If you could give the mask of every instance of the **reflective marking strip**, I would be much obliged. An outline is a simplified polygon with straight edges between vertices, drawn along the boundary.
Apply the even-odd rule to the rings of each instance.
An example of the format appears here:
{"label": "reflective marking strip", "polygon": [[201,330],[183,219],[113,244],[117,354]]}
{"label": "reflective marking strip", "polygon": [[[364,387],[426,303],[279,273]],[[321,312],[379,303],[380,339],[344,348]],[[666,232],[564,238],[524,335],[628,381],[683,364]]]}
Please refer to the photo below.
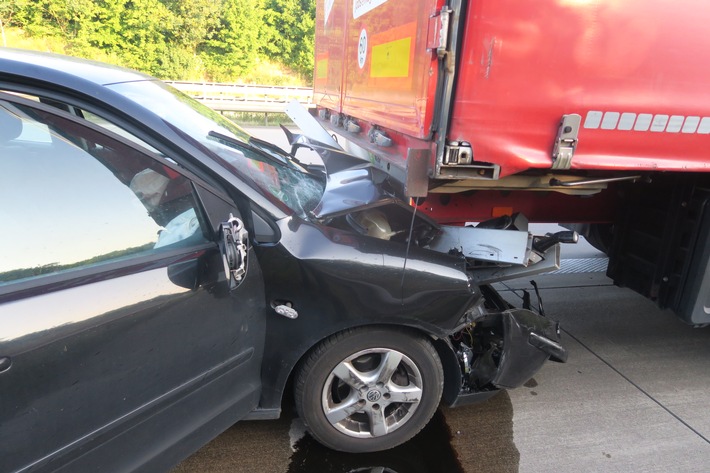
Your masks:
{"label": "reflective marking strip", "polygon": [[410,63],[411,37],[397,40],[371,47],[371,68],[370,77],[376,78],[393,77],[395,78],[408,77]]}
{"label": "reflective marking strip", "polygon": [[605,130],[612,130],[616,129],[619,119],[621,113],[615,112],[606,112],[603,119],[601,124],[601,128]]}
{"label": "reflective marking strip", "polygon": [[700,117],[696,116],[691,116],[686,118],[685,123],[682,129],[682,133],[695,133],[697,129],[700,122]]}
{"label": "reflective marking strip", "polygon": [[644,113],[638,114],[631,112],[605,112],[596,110],[587,112],[582,128],[591,129],[645,132],[650,131],[656,133],[662,132],[675,134],[679,133],[690,134],[710,134],[710,117],[691,116],[659,114],[650,114]]}
{"label": "reflective marking strip", "polygon": [[620,118],[617,130],[623,130],[625,131],[632,130],[636,119],[636,113],[623,113]]}
{"label": "reflective marking strip", "polygon": [[653,116],[650,114],[639,114],[637,121],[634,127],[634,131],[648,131],[652,121]]}
{"label": "reflective marking strip", "polygon": [[584,128],[597,129],[601,123],[603,112],[595,111],[589,111],[584,124]]}
{"label": "reflective marking strip", "polygon": [[677,133],[681,130],[685,117],[676,115],[671,116],[667,127],[665,132],[672,133]]}
{"label": "reflective marking strip", "polygon": [[669,116],[667,115],[655,115],[651,124],[650,132],[661,132],[665,131],[668,122]]}

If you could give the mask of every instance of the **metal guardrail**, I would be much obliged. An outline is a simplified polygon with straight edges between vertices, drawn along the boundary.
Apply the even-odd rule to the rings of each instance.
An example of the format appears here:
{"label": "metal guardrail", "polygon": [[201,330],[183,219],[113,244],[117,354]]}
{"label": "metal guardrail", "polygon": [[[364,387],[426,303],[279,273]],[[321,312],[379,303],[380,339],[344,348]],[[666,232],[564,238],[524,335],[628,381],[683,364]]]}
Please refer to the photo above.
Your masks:
{"label": "metal guardrail", "polygon": [[302,87],[250,85],[204,82],[165,81],[169,84],[193,98],[217,111],[272,113],[285,111],[286,106],[295,99],[307,108],[314,108],[312,88]]}

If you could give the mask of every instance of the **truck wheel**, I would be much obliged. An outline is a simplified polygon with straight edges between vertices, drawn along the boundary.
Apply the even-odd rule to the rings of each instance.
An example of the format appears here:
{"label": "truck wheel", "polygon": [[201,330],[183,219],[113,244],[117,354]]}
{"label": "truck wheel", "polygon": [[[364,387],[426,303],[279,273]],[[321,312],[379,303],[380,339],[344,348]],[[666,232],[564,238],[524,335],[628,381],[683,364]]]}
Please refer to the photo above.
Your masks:
{"label": "truck wheel", "polygon": [[613,224],[590,224],[588,233],[585,236],[586,240],[596,249],[608,255],[610,251],[613,238]]}
{"label": "truck wheel", "polygon": [[335,450],[350,452],[372,452],[392,448],[410,439],[426,425],[438,407],[443,387],[443,371],[440,359],[435,349],[427,339],[412,332],[378,328],[361,328],[346,331],[332,336],[320,343],[307,358],[297,374],[295,388],[296,408],[312,436],[321,443]]}

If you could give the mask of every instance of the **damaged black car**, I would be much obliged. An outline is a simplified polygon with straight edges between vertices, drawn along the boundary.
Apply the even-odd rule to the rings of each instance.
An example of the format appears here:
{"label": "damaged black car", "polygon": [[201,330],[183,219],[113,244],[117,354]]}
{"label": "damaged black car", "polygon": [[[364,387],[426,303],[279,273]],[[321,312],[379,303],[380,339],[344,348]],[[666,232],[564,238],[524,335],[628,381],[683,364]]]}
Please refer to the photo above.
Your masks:
{"label": "damaged black car", "polygon": [[278,419],[285,398],[291,398],[312,435],[327,447],[352,453],[389,449],[411,438],[425,426],[441,402],[454,406],[486,399],[501,389],[517,387],[529,379],[547,360],[565,361],[558,324],[530,307],[514,308],[491,287],[494,282],[545,272],[559,267],[559,245],[568,235],[530,236],[524,217],[519,215],[466,227],[441,226],[416,210],[386,174],[344,151],[304,110],[289,109],[301,132],[287,131],[292,148],[286,151],[251,136],[225,118],[157,80],[137,72],[73,58],[22,51],[0,50],[0,191],[4,226],[0,242],[0,417],[4,441],[0,462],[6,471],[89,471],[108,465],[118,471],[158,471],[168,469],[240,419]]}

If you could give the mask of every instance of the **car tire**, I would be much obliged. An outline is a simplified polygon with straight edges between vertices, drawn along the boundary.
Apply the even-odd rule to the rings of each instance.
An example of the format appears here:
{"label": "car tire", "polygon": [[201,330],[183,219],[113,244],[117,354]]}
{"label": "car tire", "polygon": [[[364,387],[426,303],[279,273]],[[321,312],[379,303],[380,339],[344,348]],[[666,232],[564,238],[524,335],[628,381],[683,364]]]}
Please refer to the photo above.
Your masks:
{"label": "car tire", "polygon": [[295,399],[297,411],[313,437],[322,444],[335,450],[355,453],[379,451],[394,447],[410,439],[424,427],[437,409],[443,389],[443,368],[437,352],[430,341],[417,333],[406,329],[397,330],[377,327],[366,327],[346,331],[333,335],[322,342],[306,357],[295,378]]}

